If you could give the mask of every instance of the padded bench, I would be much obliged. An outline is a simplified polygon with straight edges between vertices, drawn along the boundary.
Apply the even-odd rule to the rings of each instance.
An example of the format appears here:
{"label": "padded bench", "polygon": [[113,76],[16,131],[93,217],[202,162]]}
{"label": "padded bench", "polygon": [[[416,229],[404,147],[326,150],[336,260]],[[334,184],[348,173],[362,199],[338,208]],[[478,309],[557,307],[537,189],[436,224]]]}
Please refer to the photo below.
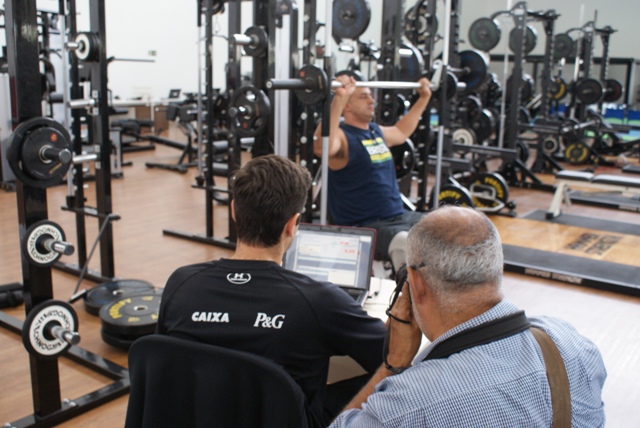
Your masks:
{"label": "padded bench", "polygon": [[571,201],[568,194],[568,188],[572,185],[576,185],[587,189],[602,190],[614,192],[619,192],[624,196],[629,196],[640,195],[640,179],[625,176],[604,174],[598,175],[589,172],[579,171],[564,170],[556,173],[556,188],[549,211],[547,213],[547,218],[555,218],[561,214],[561,207],[563,200],[567,205],[571,205]]}

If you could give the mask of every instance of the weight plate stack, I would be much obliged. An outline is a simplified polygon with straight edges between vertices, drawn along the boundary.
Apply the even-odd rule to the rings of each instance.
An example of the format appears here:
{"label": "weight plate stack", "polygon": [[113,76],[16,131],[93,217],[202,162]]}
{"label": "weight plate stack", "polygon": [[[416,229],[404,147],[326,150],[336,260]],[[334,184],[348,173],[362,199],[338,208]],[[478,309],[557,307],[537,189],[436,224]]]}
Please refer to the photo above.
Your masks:
{"label": "weight plate stack", "polygon": [[134,295],[154,291],[154,286],[148,281],[128,279],[130,280],[118,280],[101,284],[96,286],[87,292],[84,301],[85,310],[91,315],[98,316],[100,311],[103,306],[117,300]]}
{"label": "weight plate stack", "polygon": [[123,348],[127,348],[133,341],[140,337],[154,333],[156,328],[161,298],[161,290],[154,292],[139,294],[126,297],[114,301],[102,307],[99,314],[101,319],[102,328],[101,333],[103,340],[110,345]]}

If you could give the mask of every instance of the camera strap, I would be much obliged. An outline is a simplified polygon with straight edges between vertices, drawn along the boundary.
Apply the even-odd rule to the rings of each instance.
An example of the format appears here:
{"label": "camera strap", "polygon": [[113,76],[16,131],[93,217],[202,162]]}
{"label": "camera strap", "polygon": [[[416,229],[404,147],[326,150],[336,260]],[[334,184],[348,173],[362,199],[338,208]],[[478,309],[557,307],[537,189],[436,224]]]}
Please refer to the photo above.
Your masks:
{"label": "camera strap", "polygon": [[532,326],[523,310],[515,313],[480,325],[447,338],[435,346],[423,360],[438,359],[444,358],[466,349],[496,341],[516,334],[525,330],[530,329],[542,352],[548,382],[550,389],[552,409],[552,428],[566,428],[571,427],[571,399],[568,378],[565,365],[555,343],[543,330]]}

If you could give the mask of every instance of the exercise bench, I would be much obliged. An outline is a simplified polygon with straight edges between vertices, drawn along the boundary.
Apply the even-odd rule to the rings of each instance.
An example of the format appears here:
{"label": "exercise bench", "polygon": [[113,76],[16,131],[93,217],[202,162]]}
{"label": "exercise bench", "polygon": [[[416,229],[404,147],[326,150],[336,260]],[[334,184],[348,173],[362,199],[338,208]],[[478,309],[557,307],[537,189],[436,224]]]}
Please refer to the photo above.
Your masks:
{"label": "exercise bench", "polygon": [[572,204],[568,192],[570,185],[575,185],[586,189],[601,190],[612,192],[619,192],[625,197],[640,196],[640,179],[616,175],[603,174],[599,175],[594,175],[593,173],[581,171],[564,170],[556,173],[556,189],[549,210],[546,215],[547,219],[558,217],[561,213],[561,206],[563,201],[568,205]]}

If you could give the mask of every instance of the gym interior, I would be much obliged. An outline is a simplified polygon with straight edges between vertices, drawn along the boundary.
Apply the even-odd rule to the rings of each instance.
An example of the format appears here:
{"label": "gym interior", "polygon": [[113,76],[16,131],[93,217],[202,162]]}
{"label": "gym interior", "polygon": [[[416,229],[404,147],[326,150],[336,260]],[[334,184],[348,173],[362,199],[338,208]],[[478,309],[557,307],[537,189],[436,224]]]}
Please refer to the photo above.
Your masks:
{"label": "gym interior", "polygon": [[[305,223],[327,224],[326,166],[312,149],[317,121],[327,115],[333,76],[345,71],[376,92],[376,118],[381,125],[392,125],[412,106],[420,77],[430,78],[434,96],[410,140],[392,150],[398,184],[407,210],[426,212],[442,204],[468,205],[486,213],[500,231],[505,257],[503,286],[506,298],[532,315],[556,316],[567,321],[599,347],[608,372],[603,392],[607,426],[637,427],[640,377],[640,226],[640,47],[636,42],[640,3],[631,0],[563,2],[366,0],[233,2],[200,0],[176,7],[173,1],[137,2],[5,0],[0,12],[0,177],[3,185],[0,194],[0,364],[0,423],[8,426],[124,426],[129,394],[128,349],[137,338],[153,333],[162,290],[170,274],[180,266],[229,256],[235,247],[236,233],[230,211],[229,178],[249,159],[274,152],[306,166],[314,178],[303,217]],[[385,319],[381,298],[393,282],[388,263],[376,259],[372,273],[375,298],[364,308]],[[131,324],[119,321],[138,296],[146,307]],[[52,315],[63,328],[37,341],[43,322]],[[336,361],[329,378],[351,369],[348,362]]]}

